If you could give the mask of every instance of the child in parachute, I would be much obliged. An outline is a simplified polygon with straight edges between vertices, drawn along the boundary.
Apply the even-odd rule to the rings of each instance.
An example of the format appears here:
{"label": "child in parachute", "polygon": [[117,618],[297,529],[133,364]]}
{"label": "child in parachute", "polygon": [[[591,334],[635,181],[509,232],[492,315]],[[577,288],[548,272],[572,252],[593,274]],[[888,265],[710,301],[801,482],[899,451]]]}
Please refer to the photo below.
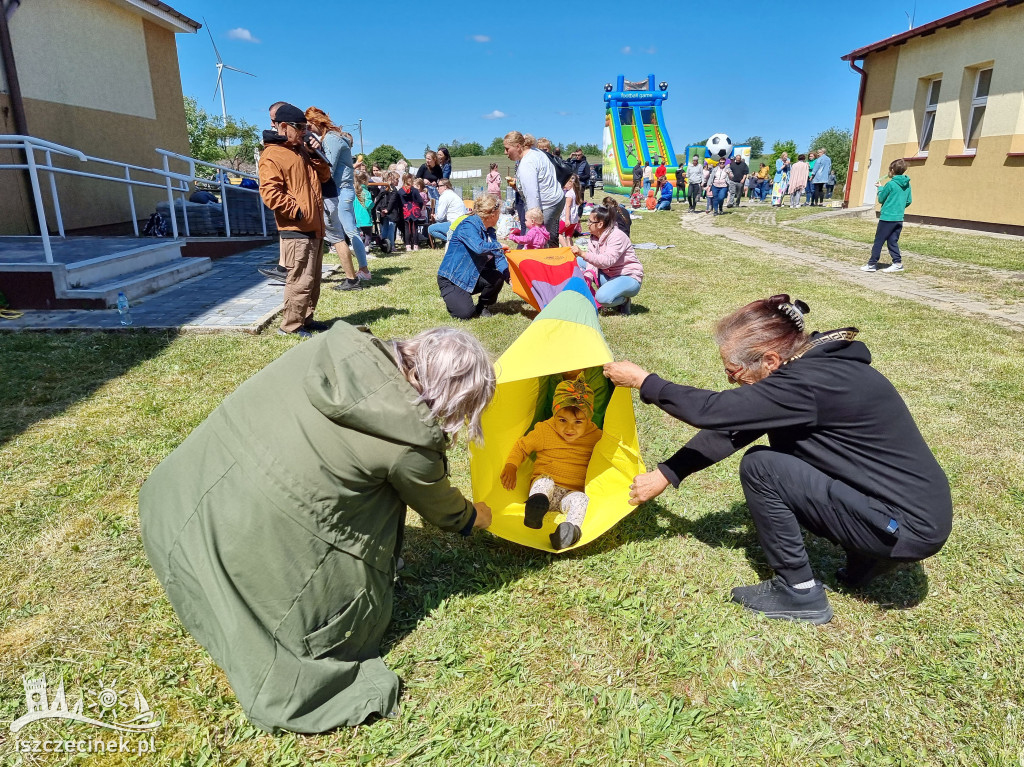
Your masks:
{"label": "child in parachute", "polygon": [[542,249],[547,247],[549,235],[548,231],[544,224],[543,211],[539,208],[533,208],[526,212],[525,219],[529,230],[524,234],[517,228],[511,230],[508,239],[523,246],[527,249]]}
{"label": "child in parachute", "polygon": [[592,421],[594,410],[594,394],[581,375],[574,380],[561,382],[556,386],[552,406],[554,415],[550,419],[538,422],[530,432],[515,443],[500,476],[501,484],[509,491],[516,487],[518,466],[532,453],[536,453],[529,496],[527,500],[524,524],[533,529],[541,529],[545,512],[562,510],[567,517],[550,536],[552,547],[557,551],[578,543],[589,499],[584,491],[587,470],[593,450],[603,433]]}

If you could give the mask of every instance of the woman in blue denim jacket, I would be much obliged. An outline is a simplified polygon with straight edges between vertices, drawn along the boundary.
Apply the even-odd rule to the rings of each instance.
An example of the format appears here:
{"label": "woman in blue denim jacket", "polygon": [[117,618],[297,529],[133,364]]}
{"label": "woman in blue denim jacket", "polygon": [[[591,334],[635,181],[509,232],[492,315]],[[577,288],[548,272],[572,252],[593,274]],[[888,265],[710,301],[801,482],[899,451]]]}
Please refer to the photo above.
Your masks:
{"label": "woman in blue denim jacket", "polygon": [[[495,303],[504,283],[509,281],[510,275],[504,249],[497,239],[494,227],[500,214],[499,202],[493,196],[483,195],[474,205],[474,213],[456,220],[452,225],[444,257],[439,268],[437,280],[441,295],[451,316],[461,319],[491,316],[488,307]],[[480,296],[475,306],[473,300],[475,293]]]}

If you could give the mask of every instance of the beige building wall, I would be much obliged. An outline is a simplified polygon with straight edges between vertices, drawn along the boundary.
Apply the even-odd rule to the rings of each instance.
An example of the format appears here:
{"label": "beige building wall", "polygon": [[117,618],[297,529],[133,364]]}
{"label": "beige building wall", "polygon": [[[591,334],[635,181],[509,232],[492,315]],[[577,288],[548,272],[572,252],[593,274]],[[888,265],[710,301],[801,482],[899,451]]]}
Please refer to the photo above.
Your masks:
{"label": "beige building wall", "polygon": [[[33,136],[78,149],[88,155],[149,167],[161,165],[155,147],[188,154],[188,141],[174,32],[125,7],[103,0],[35,0],[21,4],[11,20],[12,41],[29,131]],[[131,218],[126,185],[57,174],[56,178],[65,228],[76,229],[126,222]],[[15,171],[4,171],[0,191],[0,234],[25,234],[33,229],[32,199],[26,183],[16,180]],[[145,219],[166,192],[135,188],[136,215]],[[65,167],[113,175],[124,171],[67,158],[59,162]],[[0,132],[15,132],[6,92],[0,95]],[[47,180],[42,178],[50,231],[56,231]],[[145,175],[141,180],[156,181],[155,176]]]}
{"label": "beige building wall", "polygon": [[[954,28],[937,30],[933,35],[911,38],[901,46],[868,55],[862,66],[869,72],[856,156],[858,167],[851,186],[850,205],[860,204],[864,193],[866,162],[870,154],[873,118],[884,114],[881,104],[888,96],[888,131],[881,163],[883,180],[890,162],[900,157],[907,159],[914,200],[907,216],[980,223],[990,226],[1024,227],[1024,207],[1012,190],[1024,184],[1024,158],[1007,156],[1024,148],[1024,5],[1000,8],[980,19],[967,19]],[[976,154],[971,156],[965,148],[977,71],[992,67],[991,84]],[[942,79],[932,138],[926,156],[918,152],[928,84],[937,77]],[[889,85],[888,69],[895,69]]]}
{"label": "beige building wall", "polygon": [[874,120],[889,116],[898,59],[898,49],[889,49],[872,55],[859,65],[866,71],[867,84],[862,105],[861,117],[854,154],[854,163],[851,167],[849,200],[851,206],[858,206],[864,198],[864,191],[871,148]]}

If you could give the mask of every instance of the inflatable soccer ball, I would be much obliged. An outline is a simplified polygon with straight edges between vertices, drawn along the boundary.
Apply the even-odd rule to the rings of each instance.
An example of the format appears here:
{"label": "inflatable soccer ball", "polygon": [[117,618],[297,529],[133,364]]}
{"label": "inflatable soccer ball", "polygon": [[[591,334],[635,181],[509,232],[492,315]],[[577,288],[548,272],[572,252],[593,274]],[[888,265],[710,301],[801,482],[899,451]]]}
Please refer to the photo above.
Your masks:
{"label": "inflatable soccer ball", "polygon": [[706,148],[709,156],[716,158],[726,158],[730,157],[733,149],[733,144],[729,136],[723,133],[716,133],[709,138],[706,144]]}

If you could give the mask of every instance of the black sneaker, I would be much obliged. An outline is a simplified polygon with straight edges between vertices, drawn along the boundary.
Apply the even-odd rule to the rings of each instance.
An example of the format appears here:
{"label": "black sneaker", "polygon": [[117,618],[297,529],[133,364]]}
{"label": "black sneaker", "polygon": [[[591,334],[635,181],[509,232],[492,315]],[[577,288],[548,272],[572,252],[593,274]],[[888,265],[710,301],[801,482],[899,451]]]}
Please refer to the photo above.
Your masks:
{"label": "black sneaker", "polygon": [[270,267],[258,267],[257,271],[262,275],[268,278],[282,282],[286,281],[288,270],[278,265]]}
{"label": "black sneaker", "polygon": [[349,280],[345,278],[342,282],[336,285],[332,286],[332,290],[343,291],[363,290],[363,286],[358,279]]}
{"label": "black sneaker", "polygon": [[631,316],[631,298],[627,298],[619,307],[619,314],[625,316]]}
{"label": "black sneaker", "polygon": [[552,547],[556,550],[561,550],[570,547],[579,541],[581,537],[581,530],[578,526],[564,520],[549,537],[551,542]]}
{"label": "black sneaker", "polygon": [[543,519],[549,508],[549,499],[543,493],[535,493],[528,498],[525,505],[525,510],[524,525],[532,529],[540,529],[543,524]]}
{"label": "black sneaker", "polygon": [[289,332],[280,328],[276,331],[279,335],[292,336],[296,336],[302,339],[307,339],[312,338],[312,333],[304,328]]}
{"label": "black sneaker", "polygon": [[822,585],[816,581],[812,588],[797,590],[790,586],[780,577],[776,577],[751,586],[734,588],[731,592],[732,600],[752,611],[762,613],[766,618],[799,621],[807,621],[813,624],[823,624],[829,622],[834,615]]}
{"label": "black sneaker", "polygon": [[330,329],[331,325],[320,321],[310,320],[304,325],[304,329],[311,332],[324,332]]}

